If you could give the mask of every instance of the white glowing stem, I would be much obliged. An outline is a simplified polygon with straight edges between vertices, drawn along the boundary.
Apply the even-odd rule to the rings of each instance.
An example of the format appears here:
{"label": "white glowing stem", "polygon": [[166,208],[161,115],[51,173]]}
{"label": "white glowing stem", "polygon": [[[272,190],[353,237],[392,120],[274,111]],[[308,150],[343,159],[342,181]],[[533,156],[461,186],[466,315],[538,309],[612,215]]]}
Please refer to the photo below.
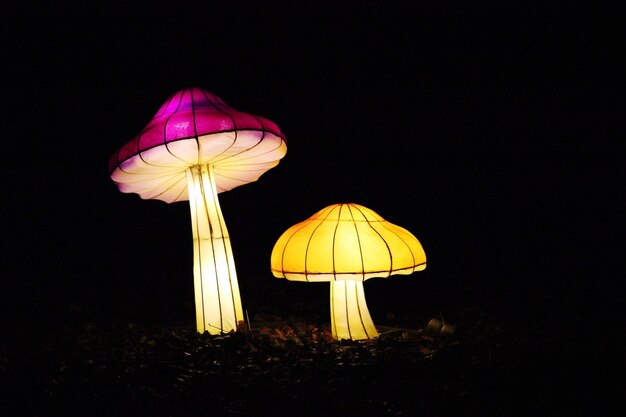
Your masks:
{"label": "white glowing stem", "polygon": [[194,285],[197,327],[199,334],[207,331],[211,334],[218,334],[236,330],[238,322],[243,320],[243,313],[231,244],[217,196],[213,167],[208,165],[190,167],[186,172],[187,177],[192,221],[194,248]]}
{"label": "white glowing stem", "polygon": [[378,334],[370,315],[366,303],[363,285],[362,281],[342,281],[331,281],[331,297],[330,301],[331,309],[331,322],[332,334],[335,339],[347,339],[356,340],[377,338]]}

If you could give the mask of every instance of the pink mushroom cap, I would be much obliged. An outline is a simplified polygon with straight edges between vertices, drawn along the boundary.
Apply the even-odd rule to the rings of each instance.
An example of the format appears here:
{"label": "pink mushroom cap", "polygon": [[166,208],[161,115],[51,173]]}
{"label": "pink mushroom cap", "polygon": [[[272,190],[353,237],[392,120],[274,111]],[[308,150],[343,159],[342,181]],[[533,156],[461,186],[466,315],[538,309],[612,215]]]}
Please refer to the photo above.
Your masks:
{"label": "pink mushroom cap", "polygon": [[257,180],[263,173],[277,165],[286,152],[285,138],[276,124],[267,119],[235,110],[215,95],[199,88],[190,88],[178,91],[170,96],[143,130],[114,154],[109,161],[109,170],[112,178],[122,192],[139,194],[142,199],[157,199],[167,202],[188,201],[186,171],[189,167],[199,165],[213,165],[217,192],[223,192]]}

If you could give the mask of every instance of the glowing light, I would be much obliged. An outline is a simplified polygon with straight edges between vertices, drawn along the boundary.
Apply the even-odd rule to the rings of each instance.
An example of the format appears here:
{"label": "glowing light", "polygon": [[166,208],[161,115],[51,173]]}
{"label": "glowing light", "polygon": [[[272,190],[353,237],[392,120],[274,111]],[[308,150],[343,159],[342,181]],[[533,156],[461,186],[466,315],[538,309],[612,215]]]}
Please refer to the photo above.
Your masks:
{"label": "glowing light", "polygon": [[321,210],[306,220],[287,229],[276,242],[271,255],[271,271],[275,277],[296,281],[317,282],[331,282],[331,324],[333,336],[338,339],[350,339],[355,340],[376,338],[378,334],[367,308],[363,286],[365,280],[376,277],[388,277],[394,274],[408,274],[426,269],[426,255],[418,239],[405,229],[390,223],[373,211],[359,204],[334,204]]}
{"label": "glowing light", "polygon": [[244,320],[232,248],[218,199],[217,194],[257,180],[265,172],[278,164],[286,152],[285,139],[277,126],[267,119],[237,111],[209,92],[196,88],[177,91],[164,103],[150,122],[140,133],[111,157],[109,164],[110,176],[122,192],[139,194],[141,198],[162,200],[168,203],[188,200],[190,205],[194,246],[194,284],[197,331],[216,334],[237,330],[237,325]]}

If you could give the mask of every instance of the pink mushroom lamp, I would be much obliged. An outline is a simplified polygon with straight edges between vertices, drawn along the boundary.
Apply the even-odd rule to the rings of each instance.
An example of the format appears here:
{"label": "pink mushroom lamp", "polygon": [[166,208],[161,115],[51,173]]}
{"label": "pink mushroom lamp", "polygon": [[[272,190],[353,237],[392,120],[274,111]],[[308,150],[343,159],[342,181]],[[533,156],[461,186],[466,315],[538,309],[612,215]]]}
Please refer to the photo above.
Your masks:
{"label": "pink mushroom lamp", "polygon": [[276,124],[264,118],[237,111],[213,94],[198,88],[189,88],[175,92],[168,98],[145,128],[111,157],[109,164],[111,178],[123,193],[137,193],[143,199],[155,199],[170,203],[188,200],[190,204],[194,253],[194,284],[197,332],[216,334],[237,330],[237,326],[244,319],[231,243],[221,210],[217,194],[257,180],[263,173],[277,165],[287,152],[285,138]]}

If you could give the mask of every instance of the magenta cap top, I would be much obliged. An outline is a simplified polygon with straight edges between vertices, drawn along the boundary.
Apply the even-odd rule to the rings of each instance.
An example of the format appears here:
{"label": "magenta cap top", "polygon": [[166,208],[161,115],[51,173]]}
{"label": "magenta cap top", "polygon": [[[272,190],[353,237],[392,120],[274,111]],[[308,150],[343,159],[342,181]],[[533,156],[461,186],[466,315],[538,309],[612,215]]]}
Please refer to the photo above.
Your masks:
{"label": "magenta cap top", "polygon": [[213,165],[218,192],[222,192],[256,180],[266,171],[277,165],[286,152],[285,138],[276,124],[267,119],[235,110],[214,94],[198,88],[188,88],[175,93],[168,98],[145,128],[112,156],[109,162],[109,169],[112,178],[122,192],[136,193],[145,199],[157,199],[169,202],[188,200],[186,177],[185,171],[192,165]]}

